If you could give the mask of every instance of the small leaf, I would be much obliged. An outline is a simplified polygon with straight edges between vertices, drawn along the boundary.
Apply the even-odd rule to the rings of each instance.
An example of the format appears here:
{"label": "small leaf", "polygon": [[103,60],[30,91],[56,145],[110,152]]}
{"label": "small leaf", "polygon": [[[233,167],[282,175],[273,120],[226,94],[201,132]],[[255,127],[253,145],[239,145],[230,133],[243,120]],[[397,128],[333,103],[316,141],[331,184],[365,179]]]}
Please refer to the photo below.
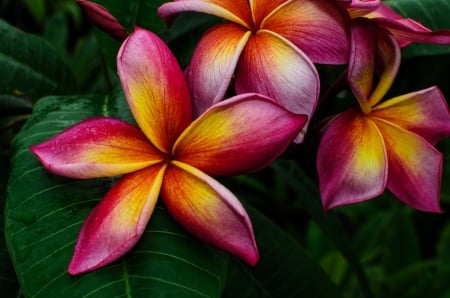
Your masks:
{"label": "small leaf", "polygon": [[66,94],[75,90],[75,81],[70,69],[58,56],[55,50],[44,40],[33,35],[21,32],[14,28],[4,21],[0,19],[0,76],[2,80],[0,84],[0,94],[7,94],[24,95],[36,97],[52,94]]}
{"label": "small leaf", "polygon": [[110,179],[73,180],[53,175],[44,169],[28,149],[30,145],[38,143],[58,133],[63,129],[89,117],[101,115],[128,117],[129,112],[124,112],[123,96],[119,92],[113,96],[51,97],[44,98],[37,102],[33,115],[13,142],[14,154],[12,160],[13,169],[10,177],[6,209],[6,225],[7,243],[24,295],[32,297],[115,297],[119,296],[138,297],[168,296],[175,297],[220,297],[224,285],[227,265],[227,255],[212,248],[192,237],[173,221],[161,203],[158,205],[142,238],[132,250],[121,259],[108,266],[80,276],[71,276],[66,272],[80,228],[87,215],[105,194],[114,181]]}

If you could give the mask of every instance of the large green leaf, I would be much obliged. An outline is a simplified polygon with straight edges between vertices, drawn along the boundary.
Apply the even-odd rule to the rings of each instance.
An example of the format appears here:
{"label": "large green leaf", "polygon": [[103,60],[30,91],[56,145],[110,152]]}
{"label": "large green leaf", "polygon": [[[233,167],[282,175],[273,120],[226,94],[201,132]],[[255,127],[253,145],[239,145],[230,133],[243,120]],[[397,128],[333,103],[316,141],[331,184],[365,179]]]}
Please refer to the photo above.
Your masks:
{"label": "large green leaf", "polygon": [[193,238],[178,226],[170,217],[162,205],[158,205],[140,242],[127,255],[111,265],[81,276],[69,276],[66,271],[80,227],[87,215],[104,195],[114,181],[110,179],[72,180],[53,175],[46,171],[28,149],[29,146],[45,140],[71,125],[85,118],[98,115],[108,115],[128,120],[129,114],[121,96],[99,97],[48,97],[38,101],[32,117],[13,141],[14,152],[12,163],[13,168],[9,183],[6,210],[6,223],[7,243],[24,295],[35,297],[151,297],[155,296],[176,297],[219,297],[223,289],[228,259],[226,255]]}
{"label": "large green leaf", "polygon": [[44,40],[33,35],[21,32],[4,21],[0,19],[0,76],[1,80],[0,85],[0,94],[15,94],[31,96],[40,96],[52,94],[67,94],[75,90],[75,81],[70,69],[58,55],[56,51]]}
{"label": "large green leaf", "polygon": [[[419,22],[433,30],[444,29],[450,29],[450,2],[447,0],[385,0],[384,2],[405,17],[411,18]],[[450,46],[423,44],[414,44],[405,48],[403,55],[406,57],[431,55],[446,54],[450,53]]]}
{"label": "large green leaf", "polygon": [[317,262],[310,257],[297,241],[275,224],[255,209],[247,207],[250,216],[255,229],[256,239],[259,247],[260,255],[260,260],[257,266],[253,268],[249,268],[238,261],[234,260],[230,261],[227,283],[224,293],[224,297],[256,298],[263,297],[319,297],[324,298],[329,297],[337,298],[341,296],[340,291],[332,282]]}

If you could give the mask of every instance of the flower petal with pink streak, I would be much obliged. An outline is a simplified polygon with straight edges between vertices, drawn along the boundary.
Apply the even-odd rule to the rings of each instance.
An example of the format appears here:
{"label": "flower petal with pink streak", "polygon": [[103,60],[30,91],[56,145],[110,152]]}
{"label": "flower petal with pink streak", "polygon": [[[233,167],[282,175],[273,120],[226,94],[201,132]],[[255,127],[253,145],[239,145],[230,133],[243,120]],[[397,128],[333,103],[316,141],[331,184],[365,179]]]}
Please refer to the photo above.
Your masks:
{"label": "flower petal with pink streak", "polygon": [[239,200],[225,187],[204,173],[184,163],[175,161],[167,168],[161,192],[165,204],[169,212],[177,222],[200,239],[219,248],[236,255],[250,265],[255,265],[259,258],[258,252],[250,220]]}
{"label": "flower petal with pink streak", "polygon": [[161,165],[147,168],[143,170],[126,175],[119,180],[90,214],[84,223],[76,244],[74,254],[68,269],[69,273],[73,275],[90,271],[106,265],[116,260],[126,253],[135,245],[142,235],[154,209],[161,187],[165,166]]}
{"label": "flower petal with pink streak", "polygon": [[[312,115],[316,106],[320,89],[320,82],[318,74],[312,62],[294,45],[282,37],[274,34],[269,31],[261,31],[256,35],[251,37],[248,42],[242,54],[238,64],[235,82],[235,87],[238,94],[249,92],[254,92],[263,94],[274,99],[283,106],[290,111],[299,114]],[[303,136],[307,128],[307,124],[302,133]],[[300,137],[297,141],[301,141]]]}
{"label": "flower petal with pink streak", "polygon": [[331,1],[301,0],[303,1],[288,1],[279,7],[268,17],[264,21],[261,25],[261,29],[272,31],[284,37],[293,43],[300,49],[315,63],[332,64],[346,64],[348,61],[349,51],[348,18],[341,7]]}
{"label": "flower petal with pink streak", "polygon": [[378,28],[378,32],[377,47],[376,68],[380,69],[379,80],[369,99],[369,102],[371,106],[375,105],[386,95],[393,83],[399,69],[401,60],[401,54],[399,46],[393,36],[388,32],[382,28]]}
{"label": "flower petal with pink streak", "polygon": [[448,105],[443,95],[437,86],[410,93],[387,100],[374,107],[370,115],[371,117],[380,118],[393,123],[407,130],[418,134],[432,144],[436,144],[438,141],[450,136],[450,114]]}
{"label": "flower petal with pink streak", "polygon": [[173,19],[177,14],[190,11],[204,13],[216,16],[232,22],[234,22],[248,28],[252,27],[252,17],[248,0],[176,0],[176,1],[164,3],[157,9],[158,16],[165,20],[167,23],[171,23]]}
{"label": "flower petal with pink streak", "polygon": [[130,124],[113,118],[101,117],[86,120],[75,125],[41,144],[33,145],[30,149],[48,170],[59,175],[74,178],[94,178],[114,176],[132,172],[162,161],[165,157],[150,144],[143,133],[137,128]]}
{"label": "flower petal with pink streak", "polygon": [[327,210],[338,206],[346,205],[371,199],[384,192],[387,176],[387,160],[382,137],[379,131],[372,121],[361,115],[355,110],[351,109],[336,117],[329,125],[325,131],[318,149],[317,166],[319,178],[319,184],[323,208]]}
{"label": "flower petal with pink streak", "polygon": [[363,112],[366,113],[370,112],[371,107],[368,100],[373,90],[373,85],[376,57],[378,28],[376,23],[359,17],[358,19],[352,20],[351,29],[351,46],[348,73],[348,81],[350,86],[360,105]]}
{"label": "flower petal with pink streak", "polygon": [[215,103],[222,100],[233,76],[241,53],[250,35],[250,31],[246,30],[240,26],[230,23],[225,23],[212,28],[201,38],[194,52],[188,69],[186,72],[188,81],[193,97],[194,115],[198,116]]}
{"label": "flower petal with pink streak", "polygon": [[383,120],[374,119],[383,136],[386,146],[389,170],[387,182],[388,189],[400,200],[406,204],[418,210],[432,212],[442,212],[439,203],[442,168],[443,156],[435,148],[419,136]]}
{"label": "flower petal with pink streak", "polygon": [[299,132],[305,123],[307,116],[294,114],[286,110],[270,99],[257,94],[243,94],[216,104],[203,114],[187,128],[175,145],[173,153],[175,159],[195,167],[212,176],[218,176],[248,173],[259,169],[268,165],[283,152]]}
{"label": "flower petal with pink streak", "polygon": [[192,111],[190,94],[182,71],[176,59],[168,48],[160,38],[149,31],[136,27],[134,31],[124,42],[119,51],[117,61],[119,75],[124,92],[133,115],[141,129],[154,146],[163,152],[168,152],[179,134],[188,126],[192,119]]}

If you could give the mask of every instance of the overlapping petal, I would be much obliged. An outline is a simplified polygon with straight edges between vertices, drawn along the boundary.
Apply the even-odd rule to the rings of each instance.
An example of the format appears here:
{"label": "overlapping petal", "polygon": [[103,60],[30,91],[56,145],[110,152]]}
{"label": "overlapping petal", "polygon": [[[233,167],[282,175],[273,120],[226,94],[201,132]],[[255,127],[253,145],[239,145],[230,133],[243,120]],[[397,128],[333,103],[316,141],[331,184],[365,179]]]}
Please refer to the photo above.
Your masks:
{"label": "overlapping petal", "polygon": [[440,187],[440,182],[442,171],[442,154],[426,141],[416,134],[407,131],[389,122],[377,119],[373,119],[381,132],[385,141],[388,159],[389,169],[387,184],[388,189],[400,200],[406,204],[419,210],[431,212],[442,212],[439,205]]}
{"label": "overlapping petal", "polygon": [[371,117],[380,118],[393,123],[407,130],[415,133],[426,139],[429,143],[433,144],[446,137],[450,136],[450,116],[448,104],[442,94],[438,87],[435,86],[430,88],[402,95],[383,102],[373,108]]}
{"label": "overlapping petal", "polygon": [[259,26],[264,19],[268,16],[278,7],[284,3],[289,2],[289,0],[249,0],[250,6],[250,7],[255,26]]}
{"label": "overlapping petal", "polygon": [[122,121],[111,118],[100,117],[86,120],[75,125],[43,143],[33,146],[30,149],[47,169],[52,172],[63,176],[75,178],[95,178],[113,176],[135,171],[164,160],[164,156],[150,144],[143,133],[135,127]]}
{"label": "overlapping petal", "polygon": [[117,60],[119,76],[129,105],[135,119],[149,140],[162,152],[168,152],[178,136],[189,124],[192,119],[192,111],[190,95],[183,73],[176,59],[162,40],[154,34],[146,30],[136,28],[130,36],[122,45]]}
{"label": "overlapping petal", "polygon": [[189,67],[186,73],[188,82],[193,96],[194,114],[198,116],[213,104],[223,99],[225,93],[234,74],[238,60],[251,32],[235,24],[230,23],[217,26],[207,32],[198,43],[196,50],[193,54]]}
{"label": "overlapping petal", "polygon": [[248,0],[177,0],[177,1],[165,3],[158,8],[158,15],[167,22],[170,23],[174,16],[182,12],[190,11],[210,14],[241,25],[247,28],[252,28],[252,17]]}
{"label": "overlapping petal", "polygon": [[320,89],[320,82],[318,74],[312,62],[297,48],[287,40],[270,32],[260,31],[256,36],[252,36],[243,52],[237,68],[235,86],[237,93],[254,92],[263,94],[276,100],[283,106],[292,112],[300,114],[312,115],[315,109]]}
{"label": "overlapping petal", "polygon": [[335,207],[368,200],[382,193],[385,189],[387,176],[387,160],[382,136],[373,122],[369,119],[363,116],[356,110],[351,109],[341,114],[330,123],[323,136],[318,151],[317,166],[319,177],[319,184],[323,208],[326,210]]}
{"label": "overlapping petal", "polygon": [[349,36],[346,30],[348,20],[346,16],[338,5],[332,1],[301,0],[303,1],[288,1],[281,5],[268,16],[261,24],[261,29],[272,31],[284,37],[292,42],[308,56],[313,62],[331,64],[345,64],[348,62],[349,48]]}
{"label": "overlapping petal", "polygon": [[188,127],[175,145],[173,155],[175,159],[197,168],[213,176],[240,174],[256,170],[266,166],[285,150],[302,128],[306,121],[306,116],[291,113],[269,99],[257,94],[243,94],[214,105]]}
{"label": "overlapping petal", "polygon": [[253,234],[253,230],[248,216],[239,201],[230,191],[213,179],[202,172],[182,162],[175,161],[167,168],[161,193],[169,213],[185,228],[204,241],[236,255],[252,266],[260,259]]}
{"label": "overlapping petal", "polygon": [[161,187],[165,165],[157,165],[126,175],[119,180],[90,214],[82,227],[68,271],[72,274],[78,274],[96,269],[117,260],[134,246],[142,235],[154,209]]}

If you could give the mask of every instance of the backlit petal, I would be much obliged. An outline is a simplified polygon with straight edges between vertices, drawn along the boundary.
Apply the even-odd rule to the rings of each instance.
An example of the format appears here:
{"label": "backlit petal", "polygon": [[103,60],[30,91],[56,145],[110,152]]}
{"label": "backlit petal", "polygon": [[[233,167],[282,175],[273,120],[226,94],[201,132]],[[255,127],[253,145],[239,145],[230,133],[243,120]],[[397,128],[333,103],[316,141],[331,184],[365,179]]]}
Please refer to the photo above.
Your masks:
{"label": "backlit petal", "polygon": [[216,104],[190,125],[177,142],[174,148],[174,155],[177,160],[187,163],[213,176],[239,174],[254,171],[268,165],[284,151],[298,133],[306,121],[306,116],[293,114],[289,112],[271,100],[256,94],[243,94]]}
{"label": "backlit petal", "polygon": [[[268,31],[261,31],[256,35],[251,37],[241,56],[236,73],[235,88],[238,93],[253,92],[261,93],[274,99],[290,111],[299,114],[304,114],[311,116],[315,110],[320,88],[320,82],[316,69],[309,59],[291,43],[287,40]],[[308,129],[305,125],[304,130]]]}
{"label": "backlit petal", "polygon": [[90,214],[83,224],[68,271],[72,275],[90,271],[108,264],[118,259],[132,248],[137,242],[143,233],[153,211],[159,194],[164,173],[165,166],[155,166],[124,176],[119,180]]}
{"label": "backlit petal", "polygon": [[352,91],[356,97],[361,107],[362,111],[366,113],[370,111],[371,108],[368,100],[373,90],[373,85],[375,66],[378,28],[375,23],[362,18],[359,18],[352,21],[351,30],[351,47],[348,72],[348,81],[351,87]]}
{"label": "backlit petal", "polygon": [[160,151],[168,152],[179,134],[188,126],[192,118],[190,94],[182,71],[176,59],[166,45],[154,33],[136,27],[135,30],[122,45],[117,58],[119,76],[130,108],[137,122],[147,137]]}
{"label": "backlit petal", "polygon": [[95,178],[113,176],[131,172],[159,162],[165,157],[152,146],[141,131],[132,125],[116,119],[106,117],[89,119],[71,127],[43,143],[30,147],[31,150],[48,170],[59,175],[75,178]]}
{"label": "backlit petal", "polygon": [[190,11],[210,14],[241,25],[249,29],[252,23],[252,19],[248,0],[178,0],[171,2],[165,3],[158,8],[158,15],[167,22],[170,23],[174,16],[182,12]]}
{"label": "backlit petal", "polygon": [[292,42],[297,46],[315,63],[335,64],[344,64],[348,62],[349,49],[348,22],[347,16],[343,13],[342,9],[333,1],[301,0],[303,1],[288,1],[271,14],[261,25],[262,29],[274,32],[286,38]]}
{"label": "backlit petal", "polygon": [[375,105],[383,98],[390,88],[397,74],[400,64],[401,58],[401,54],[400,49],[397,43],[392,35],[385,30],[381,28],[378,29],[377,50],[376,65],[377,69],[380,69],[379,81],[371,95],[369,99],[369,102],[371,106]]}
{"label": "backlit petal", "polygon": [[405,129],[420,135],[433,145],[442,139],[450,136],[450,116],[448,104],[442,94],[438,87],[432,87],[430,88],[396,97],[381,103],[373,108],[371,116],[384,119],[397,125]]}
{"label": "backlit petal", "polygon": [[319,177],[319,185],[324,211],[335,207],[368,200],[382,193],[385,189],[387,173],[387,163],[383,140],[379,131],[372,121],[352,109],[345,112],[333,120],[326,129],[319,146],[317,161],[317,166]]}
{"label": "backlit petal", "polygon": [[239,257],[250,265],[255,265],[259,258],[252,227],[247,214],[237,198],[227,189],[222,185],[202,172],[183,163],[175,161],[167,170],[162,188],[162,196],[169,213],[186,229],[202,240]]}
{"label": "backlit petal", "polygon": [[193,54],[187,73],[187,77],[193,97],[194,107],[194,114],[198,116],[213,104],[223,99],[225,93],[234,74],[238,60],[251,32],[239,26],[231,23],[226,23],[215,27],[208,31],[200,40]]}
{"label": "backlit petal", "polygon": [[442,212],[439,205],[440,185],[442,170],[442,154],[418,135],[409,132],[388,122],[380,120],[374,120],[383,135],[386,146],[389,168],[387,184],[388,189],[400,200],[406,204],[419,210],[431,212]]}

